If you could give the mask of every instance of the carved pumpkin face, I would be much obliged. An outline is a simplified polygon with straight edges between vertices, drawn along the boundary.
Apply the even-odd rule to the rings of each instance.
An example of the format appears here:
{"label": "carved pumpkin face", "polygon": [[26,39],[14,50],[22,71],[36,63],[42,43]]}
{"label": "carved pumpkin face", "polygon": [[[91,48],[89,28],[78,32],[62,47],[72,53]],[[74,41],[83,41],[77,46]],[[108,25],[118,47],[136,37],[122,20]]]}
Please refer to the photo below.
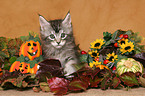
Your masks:
{"label": "carved pumpkin face", "polygon": [[27,41],[21,45],[20,50],[19,56],[23,55],[24,57],[27,56],[30,60],[34,60],[34,58],[39,57],[41,54],[42,56],[42,50],[39,42],[37,42],[39,41],[35,42],[32,40],[28,41]]}
{"label": "carved pumpkin face", "polygon": [[16,71],[14,70],[19,70],[23,73],[32,73],[33,74],[34,73],[35,75],[38,69],[37,67],[38,65],[39,64],[34,64],[36,65],[32,68],[30,68],[30,64],[25,62],[21,62],[20,64],[20,61],[16,61],[11,65],[10,72]]}

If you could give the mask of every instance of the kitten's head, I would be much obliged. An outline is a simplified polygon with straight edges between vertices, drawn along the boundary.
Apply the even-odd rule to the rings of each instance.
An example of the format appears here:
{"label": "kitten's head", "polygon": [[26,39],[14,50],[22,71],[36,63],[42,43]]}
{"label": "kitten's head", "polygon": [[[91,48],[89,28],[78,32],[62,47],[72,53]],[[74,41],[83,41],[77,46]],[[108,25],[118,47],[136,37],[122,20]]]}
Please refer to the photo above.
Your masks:
{"label": "kitten's head", "polygon": [[70,35],[72,34],[72,30],[71,17],[69,11],[68,13],[64,19],[63,20],[59,19],[60,20],[55,20],[47,21],[44,17],[40,15],[39,17],[40,25],[40,30],[41,38],[44,42],[42,43],[49,43],[55,47],[56,48],[61,48],[66,44],[66,40],[69,36]]}

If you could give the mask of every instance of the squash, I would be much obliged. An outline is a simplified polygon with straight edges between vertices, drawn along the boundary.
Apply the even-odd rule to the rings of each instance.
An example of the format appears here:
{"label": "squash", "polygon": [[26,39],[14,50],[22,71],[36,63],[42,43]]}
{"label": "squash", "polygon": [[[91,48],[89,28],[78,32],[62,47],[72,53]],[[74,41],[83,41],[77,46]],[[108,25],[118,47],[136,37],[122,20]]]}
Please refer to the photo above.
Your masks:
{"label": "squash", "polygon": [[136,73],[134,72],[138,72],[138,71],[142,73],[143,73],[143,65],[139,62],[135,60],[132,58],[123,58],[125,59],[121,59],[117,64],[117,68],[116,66],[117,69],[116,70],[118,74],[119,75],[120,75],[126,72],[131,72],[129,71]]}
{"label": "squash", "polygon": [[29,73],[36,74],[37,70],[38,70],[37,65],[38,67],[38,64],[34,64],[36,65],[32,68],[30,68],[30,64],[25,62],[16,61],[11,65],[10,70],[10,72],[12,72],[16,70],[19,70],[23,73]]}
{"label": "squash", "polygon": [[32,40],[28,41],[27,41],[22,44],[20,48],[19,56],[24,55],[22,56],[27,57],[31,60],[34,60],[34,58],[39,57],[40,57],[41,54],[42,56],[42,50],[39,42],[37,40],[36,42]]}

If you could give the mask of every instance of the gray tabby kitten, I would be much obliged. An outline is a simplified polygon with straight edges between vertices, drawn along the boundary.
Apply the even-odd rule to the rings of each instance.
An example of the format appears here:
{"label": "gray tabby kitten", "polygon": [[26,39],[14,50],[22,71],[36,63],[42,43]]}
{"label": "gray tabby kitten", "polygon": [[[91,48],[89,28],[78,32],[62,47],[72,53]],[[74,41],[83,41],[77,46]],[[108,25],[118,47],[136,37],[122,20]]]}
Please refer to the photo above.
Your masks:
{"label": "gray tabby kitten", "polygon": [[76,71],[76,70],[73,65],[79,63],[78,54],[76,48],[75,42],[74,40],[72,26],[70,13],[68,11],[68,13],[64,19],[55,20],[47,21],[44,17],[40,15],[39,17],[40,25],[40,31],[42,46],[43,51],[45,60],[46,59],[48,58],[51,59],[59,59],[61,63],[63,68],[64,68],[64,72],[68,73],[65,75],[67,76],[72,73]]}

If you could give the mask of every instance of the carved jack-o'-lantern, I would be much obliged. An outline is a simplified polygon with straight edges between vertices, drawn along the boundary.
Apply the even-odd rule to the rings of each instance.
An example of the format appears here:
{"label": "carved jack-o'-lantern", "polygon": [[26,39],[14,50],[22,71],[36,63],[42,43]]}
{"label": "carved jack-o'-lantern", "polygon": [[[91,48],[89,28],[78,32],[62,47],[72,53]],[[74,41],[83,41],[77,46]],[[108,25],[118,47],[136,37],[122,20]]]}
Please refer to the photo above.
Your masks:
{"label": "carved jack-o'-lantern", "polygon": [[31,60],[34,60],[34,58],[39,57],[41,54],[42,56],[42,50],[39,42],[37,42],[39,41],[35,42],[32,40],[28,41],[27,41],[22,44],[20,48],[20,51],[19,56],[24,55],[22,56],[27,57]]}
{"label": "carved jack-o'-lantern", "polygon": [[30,64],[25,62],[16,61],[11,65],[10,72],[16,71],[14,70],[19,70],[23,73],[32,73],[36,74],[36,73],[38,69],[37,68],[38,64],[34,64],[36,65],[32,68],[30,68]]}

